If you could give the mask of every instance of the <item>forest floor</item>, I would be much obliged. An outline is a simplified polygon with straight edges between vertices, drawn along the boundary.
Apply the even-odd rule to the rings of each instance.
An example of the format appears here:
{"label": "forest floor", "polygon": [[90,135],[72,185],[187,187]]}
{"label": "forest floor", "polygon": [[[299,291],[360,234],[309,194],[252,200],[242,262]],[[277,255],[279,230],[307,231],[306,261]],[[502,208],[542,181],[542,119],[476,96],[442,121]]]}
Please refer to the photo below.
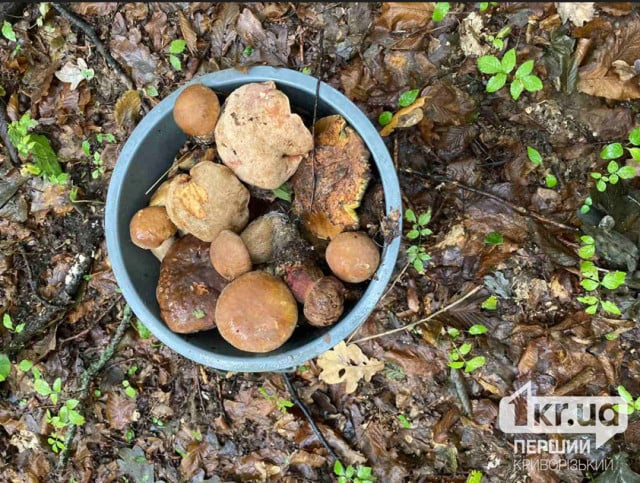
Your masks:
{"label": "forest floor", "polygon": [[[335,481],[334,462],[297,406],[287,407],[291,398],[280,374],[225,374],[191,362],[157,341],[128,310],[110,268],[103,232],[104,204],[111,174],[122,147],[143,114],[192,77],[222,69],[255,65],[283,66],[316,76],[348,95],[378,128],[380,113],[398,111],[401,94],[416,89],[425,100],[420,121],[384,137],[397,169],[405,207],[418,215],[431,211],[430,234],[410,240],[413,222],[407,220],[393,282],[354,340],[417,322],[473,292],[459,304],[413,328],[358,343],[367,358],[383,362],[385,367],[348,394],[344,384],[325,383],[316,360],[311,360],[289,377],[344,466],[369,467],[379,482],[465,481],[475,469],[488,481],[577,482],[593,478],[609,460],[616,464],[597,481],[640,481],[640,420],[631,413],[626,431],[586,454],[516,453],[513,437],[497,427],[499,401],[530,382],[536,396],[616,396],[621,385],[633,396],[640,396],[640,303],[636,271],[640,233],[640,199],[635,161],[640,90],[640,15],[636,4],[452,3],[443,20],[433,21],[435,3],[210,4],[199,3],[77,3],[65,5],[94,29],[101,44],[123,70],[108,64],[95,41],[51,4],[27,4],[4,20],[0,42],[0,92],[7,121],[15,127],[26,112],[38,123],[29,128],[49,141],[68,180],[47,181],[20,168],[34,159],[23,151],[13,161],[5,145],[0,153],[0,315],[4,315],[0,341],[0,481],[194,481]],[[543,435],[555,442],[593,440],[593,435]],[[506,60],[491,66],[478,70],[478,58],[487,54]],[[421,272],[409,257],[422,250],[431,257]],[[487,93],[500,79],[499,67],[509,71],[505,88]],[[509,85],[521,82],[526,89],[514,101]],[[530,60],[535,62],[529,74],[516,68]],[[185,39],[184,49],[170,47],[175,39]],[[515,67],[506,53],[514,47]],[[98,371],[89,366],[103,358]]]}

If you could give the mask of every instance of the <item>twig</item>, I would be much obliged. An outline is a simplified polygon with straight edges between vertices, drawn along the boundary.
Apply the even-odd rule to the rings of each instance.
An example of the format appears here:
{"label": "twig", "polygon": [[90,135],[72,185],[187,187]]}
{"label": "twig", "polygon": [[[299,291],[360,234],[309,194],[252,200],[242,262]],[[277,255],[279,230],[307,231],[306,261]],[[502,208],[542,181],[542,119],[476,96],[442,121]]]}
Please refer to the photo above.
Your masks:
{"label": "twig", "polygon": [[94,44],[96,48],[105,60],[108,65],[119,74],[122,81],[129,90],[133,89],[134,85],[131,79],[118,62],[113,58],[97,35],[93,27],[78,16],[68,10],[60,4],[56,3],[51,3],[58,13],[67,19],[84,33]]}
{"label": "twig", "polygon": [[425,318],[418,321],[396,329],[394,329],[356,340],[352,343],[358,343],[367,341],[406,330],[410,330],[414,327],[429,321],[451,309],[481,290],[484,286],[478,286],[460,298],[439,310],[431,314]]}
{"label": "twig", "polygon": [[328,442],[315,422],[307,407],[299,397],[296,390],[291,381],[287,373],[282,373],[282,377],[294,403],[298,406],[309,423],[312,429],[329,454],[335,461],[340,459],[337,454]]}
{"label": "twig", "polygon": [[8,153],[12,163],[15,166],[20,166],[20,161],[17,152],[15,148],[11,142],[8,135],[8,127],[5,106],[2,107],[2,112],[0,116],[0,137]]}
{"label": "twig", "polygon": [[540,222],[554,226],[572,232],[579,232],[577,228],[553,220],[514,204],[507,200],[493,194],[477,188],[469,186],[446,176],[422,173],[406,168],[401,171],[424,178],[431,179],[440,182],[448,183],[467,191],[482,195],[499,202],[514,211],[524,216],[535,219]]}
{"label": "twig", "polygon": [[[118,345],[121,341],[129,325],[132,314],[130,307],[125,305],[122,318],[113,336],[97,361],[93,362],[83,373],[81,377],[81,381],[80,392],[77,398],[83,406],[86,398],[87,398],[91,381],[96,374],[102,370],[106,363],[113,355]],[[66,433],[64,443],[65,447],[60,453],[57,466],[58,472],[66,465],[69,455],[70,447],[77,430],[77,425],[71,424]]]}

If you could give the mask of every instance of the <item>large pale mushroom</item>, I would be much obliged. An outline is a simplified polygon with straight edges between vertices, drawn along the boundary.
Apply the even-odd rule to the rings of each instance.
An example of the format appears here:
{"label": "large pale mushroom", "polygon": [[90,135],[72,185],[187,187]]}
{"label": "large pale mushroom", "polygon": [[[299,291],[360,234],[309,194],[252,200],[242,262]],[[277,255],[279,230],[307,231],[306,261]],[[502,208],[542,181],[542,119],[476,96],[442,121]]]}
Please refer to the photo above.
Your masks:
{"label": "large pale mushroom", "polygon": [[240,182],[229,168],[209,161],[202,161],[191,168],[190,175],[182,174],[176,176],[170,184],[166,200],[166,207],[169,217],[178,228],[197,237],[201,240],[210,242],[215,239],[222,230],[240,231],[247,224],[249,216],[248,206],[249,198],[249,191]]}
{"label": "large pale mushroom", "polygon": [[302,158],[313,148],[313,139],[309,130],[298,115],[292,114],[287,96],[277,89],[273,81],[246,84],[235,90],[227,97],[215,130],[215,137],[219,155],[225,165],[232,169],[238,178],[251,185],[266,189],[276,189],[294,174]]}

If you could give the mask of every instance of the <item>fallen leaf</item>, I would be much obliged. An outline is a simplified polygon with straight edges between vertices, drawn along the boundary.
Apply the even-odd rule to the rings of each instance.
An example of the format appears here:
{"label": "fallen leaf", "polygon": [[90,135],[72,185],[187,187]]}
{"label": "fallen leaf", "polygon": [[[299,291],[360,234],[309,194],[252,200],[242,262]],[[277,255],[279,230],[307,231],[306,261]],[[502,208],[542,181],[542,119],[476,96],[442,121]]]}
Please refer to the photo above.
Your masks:
{"label": "fallen leaf", "polygon": [[71,62],[67,62],[60,70],[55,72],[55,76],[60,80],[71,84],[71,90],[75,90],[81,81],[91,79],[94,75],[94,70],[89,68],[83,58],[77,58],[77,65],[75,65]]}
{"label": "fallen leaf", "polygon": [[375,26],[384,28],[391,31],[402,31],[413,30],[426,27],[430,23],[434,7],[434,2],[383,2],[380,14],[375,21]]}
{"label": "fallen leaf", "polygon": [[117,455],[121,458],[117,460],[119,468],[136,482],[154,483],[154,467],[153,463],[149,463],[146,458],[144,451],[139,446],[135,446],[133,449],[127,448],[121,448]]}
{"label": "fallen leaf", "polygon": [[103,16],[108,15],[112,13],[116,10],[118,5],[117,2],[78,2],[80,3],[71,4],[71,7],[74,12],[80,15],[87,16]]}
{"label": "fallen leaf", "polygon": [[191,54],[194,55],[197,53],[197,36],[191,25],[189,21],[181,11],[178,11],[179,22],[180,28],[182,35],[187,42],[187,46]]}
{"label": "fallen leaf", "polygon": [[595,13],[594,2],[559,2],[556,4],[558,13],[562,19],[563,23],[569,20],[575,25],[579,27],[583,26],[585,22],[591,21]]}
{"label": "fallen leaf", "polygon": [[156,56],[152,55],[148,47],[141,43],[137,44],[120,35],[110,41],[109,46],[116,59],[121,61],[131,70],[131,74],[136,85],[141,86],[152,84],[155,82],[156,78],[155,70],[157,66]]}
{"label": "fallen leaf", "polygon": [[327,351],[318,358],[317,363],[322,370],[319,376],[320,380],[330,384],[346,383],[345,393],[353,393],[357,388],[359,381],[363,379],[369,382],[373,376],[384,368],[383,362],[373,358],[368,358],[356,344],[347,344],[342,340],[334,349]]}
{"label": "fallen leaf", "polygon": [[120,127],[133,124],[138,118],[141,106],[141,99],[138,91],[134,90],[128,90],[120,97],[116,103],[114,111],[114,117],[116,122]]}
{"label": "fallen leaf", "polygon": [[389,123],[380,130],[380,135],[384,137],[390,135],[396,128],[406,128],[414,126],[420,122],[423,119],[424,115],[423,107],[427,97],[420,97],[410,105],[401,109],[396,112]]}
{"label": "fallen leaf", "polygon": [[109,392],[106,405],[106,418],[109,425],[112,429],[124,430],[129,424],[137,420],[140,414],[136,409],[136,405],[135,400],[128,397],[122,396],[119,393]]}

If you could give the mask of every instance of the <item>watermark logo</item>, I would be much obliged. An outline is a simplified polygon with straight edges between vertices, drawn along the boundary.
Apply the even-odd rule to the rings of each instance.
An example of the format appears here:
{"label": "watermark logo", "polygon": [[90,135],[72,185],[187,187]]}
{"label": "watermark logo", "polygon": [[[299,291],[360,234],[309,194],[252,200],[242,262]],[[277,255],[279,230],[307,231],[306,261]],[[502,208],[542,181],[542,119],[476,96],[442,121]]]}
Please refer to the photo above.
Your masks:
{"label": "watermark logo", "polygon": [[[595,438],[595,448],[599,448],[615,435],[626,430],[628,422],[628,416],[625,412],[618,413],[612,407],[617,404],[624,405],[625,401],[620,397],[562,396],[533,396],[530,381],[516,392],[510,396],[502,398],[499,405],[498,421],[500,430],[505,433],[526,434],[593,434]],[[525,422],[516,421],[516,400],[521,397],[525,398],[527,410]],[[516,448],[521,445],[529,454],[532,441],[516,441]],[[534,442],[540,450],[540,441]],[[548,445],[544,443],[545,448],[548,449]]]}

